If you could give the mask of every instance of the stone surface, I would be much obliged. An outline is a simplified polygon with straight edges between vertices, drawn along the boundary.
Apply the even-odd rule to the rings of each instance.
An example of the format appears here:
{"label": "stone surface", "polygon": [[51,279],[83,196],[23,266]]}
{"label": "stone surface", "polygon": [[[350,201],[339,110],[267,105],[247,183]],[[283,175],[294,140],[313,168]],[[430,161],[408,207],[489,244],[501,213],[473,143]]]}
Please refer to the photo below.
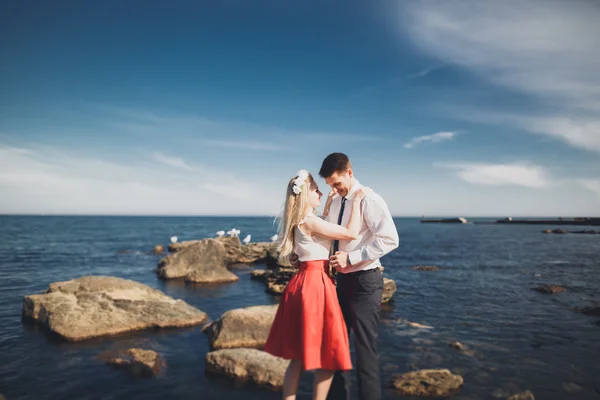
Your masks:
{"label": "stone surface", "polygon": [[206,239],[188,244],[190,242],[183,242],[180,249],[164,258],[160,261],[156,270],[157,275],[163,279],[170,279],[185,278],[188,282],[205,283],[224,283],[238,281],[239,277],[227,270],[225,259],[226,255],[224,246],[220,241],[213,239]]}
{"label": "stone surface", "polygon": [[507,398],[509,399],[506,400],[535,400],[535,398],[532,392],[528,390],[517,394],[515,394]]}
{"label": "stone surface", "polygon": [[[276,249],[276,244],[269,242],[262,242],[250,243],[243,246],[238,236],[223,236],[212,239],[217,241],[223,245],[225,250],[224,259],[225,265],[240,264],[250,264],[258,262],[264,262],[268,263],[269,252]],[[192,240],[168,245],[169,252],[175,253],[192,246],[194,246],[204,240]]]}
{"label": "stone surface", "polygon": [[109,352],[101,355],[101,358],[108,364],[116,367],[125,369],[134,376],[139,377],[143,377],[156,376],[164,369],[165,365],[163,361],[155,351],[151,350],[146,350],[138,348],[134,348],[123,351]]}
{"label": "stone surface", "polygon": [[397,390],[401,395],[408,396],[439,397],[446,397],[450,396],[460,389],[463,383],[463,379],[460,375],[452,374],[448,369],[434,369],[430,370],[420,370],[402,374],[395,374],[392,378],[391,387]]}
{"label": "stone surface", "polygon": [[436,266],[416,266],[412,267],[412,270],[421,271],[436,271],[440,270],[440,268]]}
{"label": "stone surface", "polygon": [[77,341],[95,337],[151,328],[181,327],[201,324],[208,317],[205,313],[180,300],[176,300],[155,289],[134,281],[105,276],[88,276],[68,281],[52,283],[44,294],[25,295],[22,311],[23,315],[47,326],[50,330],[71,341]]}
{"label": "stone surface", "polygon": [[262,280],[264,281],[269,276],[270,272],[262,269],[256,269],[251,272],[251,279]]}
{"label": "stone surface", "polygon": [[566,288],[560,286],[552,285],[542,285],[532,289],[539,292],[547,294],[551,294],[560,293],[566,291]]}
{"label": "stone surface", "polygon": [[397,286],[394,280],[386,278],[383,278],[383,285],[382,304],[390,301],[397,290]]}
{"label": "stone surface", "polygon": [[289,361],[271,355],[265,352],[254,349],[239,348],[237,349],[225,349],[209,352],[206,357],[206,371],[245,381],[250,381],[258,385],[273,389],[279,389],[283,386],[283,382],[285,371],[289,363]]}
{"label": "stone surface", "polygon": [[227,252],[226,261],[229,264],[241,263],[244,264],[250,264],[258,262],[266,262],[269,252],[275,245],[274,243],[260,242],[247,244],[242,246],[238,237],[223,237],[218,239],[224,243]]}
{"label": "stone surface", "polygon": [[268,306],[255,306],[231,310],[225,313],[217,320],[213,322],[207,331],[209,338],[209,343],[212,349],[239,348],[239,347],[252,348],[262,348],[265,344],[278,307],[278,305],[270,305]]}
{"label": "stone surface", "polygon": [[270,293],[278,295],[282,293],[291,278],[296,274],[298,270],[294,268],[290,267],[279,267],[271,271],[268,271],[268,274],[265,280],[267,285],[266,291]]}
{"label": "stone surface", "polygon": [[457,350],[464,350],[464,348],[465,348],[463,344],[457,341],[454,341],[449,344],[449,345],[452,349],[453,348]]}
{"label": "stone surface", "polygon": [[153,249],[153,253],[158,255],[164,253],[164,246],[160,245],[156,245]]}

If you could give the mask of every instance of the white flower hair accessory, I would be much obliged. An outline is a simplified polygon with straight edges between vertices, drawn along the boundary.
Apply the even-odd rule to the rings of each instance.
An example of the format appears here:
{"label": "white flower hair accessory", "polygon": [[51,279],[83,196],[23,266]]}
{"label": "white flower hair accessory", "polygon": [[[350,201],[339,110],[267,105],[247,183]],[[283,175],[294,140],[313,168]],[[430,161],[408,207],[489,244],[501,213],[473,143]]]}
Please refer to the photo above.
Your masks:
{"label": "white flower hair accessory", "polygon": [[300,170],[296,173],[297,177],[293,183],[293,188],[292,186],[293,193],[297,195],[301,193],[302,191],[302,186],[307,182],[309,174],[307,170],[301,169],[303,170]]}

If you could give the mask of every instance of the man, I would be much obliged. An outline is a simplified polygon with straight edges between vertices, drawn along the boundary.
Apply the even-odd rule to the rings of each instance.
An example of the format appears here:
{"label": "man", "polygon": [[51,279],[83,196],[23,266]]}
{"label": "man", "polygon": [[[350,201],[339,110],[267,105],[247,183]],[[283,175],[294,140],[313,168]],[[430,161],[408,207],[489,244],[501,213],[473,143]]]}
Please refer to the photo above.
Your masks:
{"label": "man", "polygon": [[[358,240],[349,241],[334,241],[329,265],[337,270],[337,294],[347,327],[354,332],[354,338],[359,398],[363,400],[376,400],[381,398],[381,384],[377,346],[377,342],[381,300],[383,291],[383,277],[378,268],[381,265],[379,259],[399,246],[398,233],[386,203],[378,194],[371,192],[365,196],[361,209],[362,219]],[[350,216],[345,210],[347,200],[351,201],[356,190],[362,187],[354,175],[352,165],[348,157],[342,153],[332,153],[324,159],[319,174],[338,194],[333,198],[326,220],[346,226]],[[328,397],[333,400],[349,399],[349,385],[350,373],[336,372]],[[292,264],[298,264],[293,259]]]}

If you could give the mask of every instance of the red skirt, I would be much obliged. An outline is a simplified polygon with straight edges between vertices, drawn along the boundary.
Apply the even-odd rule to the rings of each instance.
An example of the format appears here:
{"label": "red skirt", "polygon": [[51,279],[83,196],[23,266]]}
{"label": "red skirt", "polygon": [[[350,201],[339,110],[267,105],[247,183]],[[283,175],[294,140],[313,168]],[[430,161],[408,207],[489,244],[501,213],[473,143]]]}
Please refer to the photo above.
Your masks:
{"label": "red skirt", "polygon": [[338,300],[335,285],[327,273],[328,260],[316,260],[301,263],[299,270],[291,279],[281,296],[279,306],[265,346],[264,351],[281,358],[302,361],[304,370],[322,369],[331,370],[348,370],[352,369],[347,329]]}

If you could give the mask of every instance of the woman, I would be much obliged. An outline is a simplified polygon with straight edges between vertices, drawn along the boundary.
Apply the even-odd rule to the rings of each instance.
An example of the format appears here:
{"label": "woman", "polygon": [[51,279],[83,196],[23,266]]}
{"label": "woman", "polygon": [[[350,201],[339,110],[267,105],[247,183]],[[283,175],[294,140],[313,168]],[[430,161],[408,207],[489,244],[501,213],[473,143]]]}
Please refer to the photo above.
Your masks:
{"label": "woman", "polygon": [[264,350],[273,355],[291,360],[284,377],[283,398],[287,400],[295,399],[301,373],[307,370],[315,370],[313,399],[325,399],[329,390],[335,370],[352,370],[347,330],[338,301],[335,286],[331,278],[327,273],[331,240],[353,240],[357,238],[361,221],[360,204],[365,195],[361,190],[357,191],[346,209],[352,213],[347,227],[339,226],[325,221],[314,214],[313,210],[320,205],[322,194],[312,176],[306,170],[301,170],[288,184],[283,215],[279,224],[280,254],[283,258],[295,251],[301,263],[298,273],[293,276],[282,294],[277,312],[266,343]]}

